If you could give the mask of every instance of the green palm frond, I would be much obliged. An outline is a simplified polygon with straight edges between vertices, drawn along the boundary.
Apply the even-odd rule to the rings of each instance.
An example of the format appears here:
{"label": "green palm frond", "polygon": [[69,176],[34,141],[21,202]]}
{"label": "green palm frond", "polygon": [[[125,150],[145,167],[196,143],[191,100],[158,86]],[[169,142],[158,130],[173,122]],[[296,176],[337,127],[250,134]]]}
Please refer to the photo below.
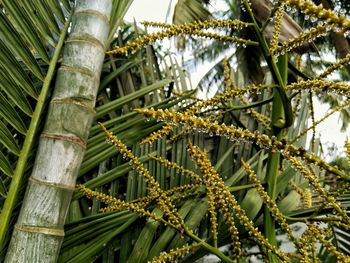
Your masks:
{"label": "green palm frond", "polygon": [[198,21],[202,21],[208,19],[211,15],[211,14],[205,6],[205,5],[204,1],[198,0],[191,1],[187,0],[178,0],[176,4],[173,16],[173,23],[176,24],[181,24],[189,22]]}
{"label": "green palm frond", "polygon": [[[208,19],[212,16],[210,12],[205,5],[206,1],[196,0],[178,0],[175,6],[172,22],[175,24],[182,24],[191,22],[196,21],[203,21]],[[186,46],[184,37],[179,37],[176,39],[177,43],[177,47],[180,49],[184,49]]]}

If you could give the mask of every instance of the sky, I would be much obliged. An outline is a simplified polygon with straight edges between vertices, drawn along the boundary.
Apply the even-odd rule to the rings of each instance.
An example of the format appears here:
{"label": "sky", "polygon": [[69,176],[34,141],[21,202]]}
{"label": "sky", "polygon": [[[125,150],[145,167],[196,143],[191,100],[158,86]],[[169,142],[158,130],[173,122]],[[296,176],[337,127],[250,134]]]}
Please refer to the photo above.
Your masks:
{"label": "sky", "polygon": [[[134,18],[137,22],[148,21],[166,22],[166,16],[170,3],[171,7],[170,14],[172,14],[176,0],[134,0],[125,17],[126,21],[133,21]],[[334,114],[324,122],[317,126],[316,133],[321,136],[321,143],[334,142],[337,146],[340,153],[344,152],[344,143],[348,133],[350,135],[350,127],[345,134],[340,132],[339,114]],[[201,65],[193,72],[191,72],[191,81],[194,87],[195,87],[198,82],[206,71],[206,69],[211,65]],[[315,100],[315,119],[318,120],[328,111],[328,107],[321,104]],[[223,7],[219,0],[213,0],[211,9],[219,9]],[[162,45],[170,47],[171,46],[169,41],[163,41]],[[170,21],[172,15],[170,15]],[[310,131],[308,134],[311,135]]]}
{"label": "sky", "polygon": [[176,2],[176,0],[170,1],[172,0],[134,0],[125,17],[126,20],[131,21],[135,18],[136,21],[139,22],[146,21],[144,20],[150,21],[165,22],[166,20],[167,9],[168,9],[170,3],[172,3],[173,7]]}

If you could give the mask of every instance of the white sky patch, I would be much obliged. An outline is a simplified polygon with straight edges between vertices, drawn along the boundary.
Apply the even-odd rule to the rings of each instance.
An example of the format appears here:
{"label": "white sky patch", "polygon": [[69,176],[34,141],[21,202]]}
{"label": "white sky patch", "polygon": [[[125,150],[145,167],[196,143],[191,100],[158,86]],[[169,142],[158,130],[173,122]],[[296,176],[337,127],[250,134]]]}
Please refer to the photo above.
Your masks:
{"label": "white sky patch", "polygon": [[[171,2],[172,8],[177,1],[165,0],[134,0],[127,13],[126,12],[125,20],[129,21],[133,21],[134,19],[138,22],[148,21],[161,22],[166,22],[166,16],[169,5]],[[173,7],[170,12],[170,21],[172,19]]]}
{"label": "white sky patch", "polygon": [[[317,126],[316,127],[316,137],[320,137],[322,144],[329,142],[337,144],[338,149],[338,153],[345,157],[345,150],[344,146],[346,138],[350,133],[350,129],[349,127],[345,133],[340,132],[341,126],[341,121],[339,118],[339,112],[333,114],[324,121]],[[329,109],[328,105],[321,104],[319,100],[315,99],[314,98],[315,119],[316,121],[322,118],[324,115],[328,113]],[[333,156],[327,156],[327,161],[331,161]],[[312,130],[308,134],[308,138],[311,138]],[[328,149],[322,149],[325,151]],[[311,124],[311,120],[309,123]]]}

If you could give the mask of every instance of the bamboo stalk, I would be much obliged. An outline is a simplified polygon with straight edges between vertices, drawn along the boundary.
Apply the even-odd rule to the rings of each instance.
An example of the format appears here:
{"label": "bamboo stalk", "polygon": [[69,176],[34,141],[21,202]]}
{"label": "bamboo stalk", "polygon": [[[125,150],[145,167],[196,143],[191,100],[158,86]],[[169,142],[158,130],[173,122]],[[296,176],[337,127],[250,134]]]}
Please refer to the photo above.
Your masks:
{"label": "bamboo stalk", "polygon": [[27,161],[31,153],[32,148],[34,143],[34,138],[36,134],[38,128],[40,124],[40,119],[42,115],[49,90],[63,45],[69,25],[71,21],[71,16],[69,16],[67,20],[57,45],[46,76],[43,85],[31,122],[19,158],[11,183],[9,191],[9,194],[6,199],[2,210],[0,216],[0,222],[3,222],[0,226],[0,249],[4,248],[6,242],[5,240],[6,234],[8,227],[12,214],[17,202],[18,194],[22,185],[23,176],[26,168],[27,168]]}
{"label": "bamboo stalk", "polygon": [[112,0],[79,0],[76,5],[76,9],[73,18],[74,23],[69,37],[65,43],[62,65],[58,71],[53,97],[51,101],[45,126],[39,142],[38,152],[17,223],[8,250],[5,262],[56,262],[58,257],[64,234],[63,227],[78,173],[86,147],[86,142],[92,121],[95,115],[94,109],[99,80],[105,53],[107,39],[109,32],[109,21],[112,4]]}

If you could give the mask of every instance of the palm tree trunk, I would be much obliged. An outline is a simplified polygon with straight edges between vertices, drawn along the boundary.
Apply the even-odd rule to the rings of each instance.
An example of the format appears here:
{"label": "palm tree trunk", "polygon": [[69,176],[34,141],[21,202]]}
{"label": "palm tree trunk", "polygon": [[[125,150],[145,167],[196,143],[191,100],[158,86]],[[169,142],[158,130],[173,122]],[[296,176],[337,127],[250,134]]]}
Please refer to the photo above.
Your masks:
{"label": "palm tree trunk", "polygon": [[94,108],[101,70],[105,54],[105,47],[109,31],[109,21],[112,4],[112,0],[78,0],[73,18],[73,23],[70,35],[65,44],[62,65],[58,71],[53,97],[49,108],[47,120],[41,137],[32,175],[29,180],[28,186],[19,217],[12,236],[5,262],[20,262],[41,263],[56,262],[64,234],[63,227],[78,173],[84,154],[89,130],[95,114]]}

